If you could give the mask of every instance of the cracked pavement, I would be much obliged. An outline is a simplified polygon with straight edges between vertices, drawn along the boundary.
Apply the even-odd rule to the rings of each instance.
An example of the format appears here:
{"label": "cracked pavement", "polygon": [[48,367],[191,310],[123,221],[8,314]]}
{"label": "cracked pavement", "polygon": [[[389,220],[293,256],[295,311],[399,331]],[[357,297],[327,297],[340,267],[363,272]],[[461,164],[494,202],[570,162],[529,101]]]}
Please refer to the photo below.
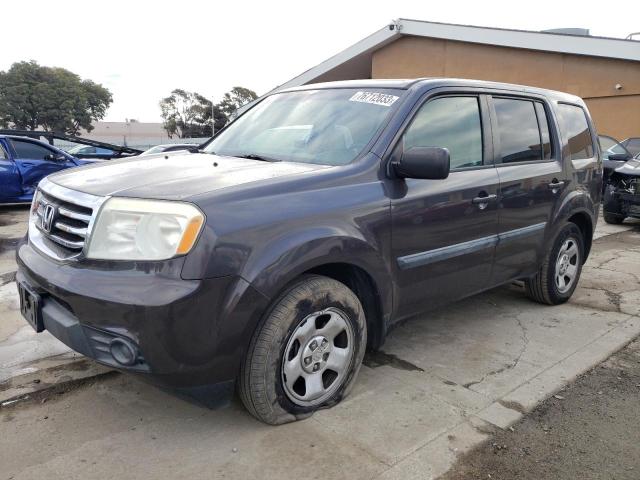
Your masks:
{"label": "cracked pavement", "polygon": [[[210,410],[125,375],[103,376],[75,389],[0,407],[0,478],[22,479],[41,478],[177,478],[331,478],[434,479],[448,470],[459,454],[469,450],[498,428],[506,428],[539,403],[640,334],[640,229],[637,224],[616,228],[602,225],[607,234],[596,240],[575,295],[569,303],[554,308],[530,302],[517,285],[503,287],[463,300],[404,323],[392,331],[381,353],[368,355],[352,394],[334,409],[321,411],[305,421],[274,428],[261,424],[249,416],[236,399],[226,408]],[[0,305],[11,301],[9,292]]]}

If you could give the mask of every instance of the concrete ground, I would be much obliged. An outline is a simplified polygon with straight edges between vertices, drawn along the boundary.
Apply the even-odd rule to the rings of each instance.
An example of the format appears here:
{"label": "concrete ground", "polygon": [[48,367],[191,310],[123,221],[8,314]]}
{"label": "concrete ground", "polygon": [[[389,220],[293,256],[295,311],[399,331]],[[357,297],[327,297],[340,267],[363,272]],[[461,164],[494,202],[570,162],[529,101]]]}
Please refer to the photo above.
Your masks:
{"label": "concrete ground", "polygon": [[[189,476],[195,478],[330,478],[429,479],[444,474],[461,454],[486,439],[495,428],[507,428],[544,399],[640,334],[640,228],[635,224],[613,227],[601,223],[592,253],[572,302],[558,307],[541,306],[528,300],[516,286],[503,287],[468,299],[403,324],[392,332],[381,353],[368,356],[352,394],[336,408],[319,412],[306,421],[270,428],[252,419],[236,400],[227,408],[212,411],[123,375],[107,375],[74,389],[34,395],[27,400],[0,407],[0,478],[102,478],[120,475],[129,478],[171,478]],[[0,314],[7,331],[23,328],[14,309],[6,307]],[[1,370],[11,361],[3,351],[7,343],[0,340]]]}
{"label": "concrete ground", "polygon": [[498,430],[485,442],[460,458],[442,480],[474,480],[478,479],[511,480],[515,479],[526,480],[586,479],[595,480],[637,480],[640,475],[640,341],[636,340],[626,347],[535,408],[533,412],[507,430]]}
{"label": "concrete ground", "polygon": [[[19,240],[26,233],[29,206],[16,206],[4,207],[0,206],[0,383],[19,375],[33,373],[41,369],[68,363],[80,357],[48,333],[36,335],[32,328],[21,318],[19,311],[19,304],[14,277],[16,269],[15,256],[15,248]],[[4,399],[0,394],[0,400]]]}

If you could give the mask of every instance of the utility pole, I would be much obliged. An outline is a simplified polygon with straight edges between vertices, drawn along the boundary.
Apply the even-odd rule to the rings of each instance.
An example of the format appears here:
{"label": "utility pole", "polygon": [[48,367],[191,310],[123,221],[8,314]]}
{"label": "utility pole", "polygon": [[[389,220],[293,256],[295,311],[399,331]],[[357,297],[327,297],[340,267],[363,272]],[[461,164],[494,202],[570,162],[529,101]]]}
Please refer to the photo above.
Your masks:
{"label": "utility pole", "polygon": [[215,134],[215,106],[213,98],[212,99],[212,105],[211,109],[212,119],[212,136],[216,135]]}

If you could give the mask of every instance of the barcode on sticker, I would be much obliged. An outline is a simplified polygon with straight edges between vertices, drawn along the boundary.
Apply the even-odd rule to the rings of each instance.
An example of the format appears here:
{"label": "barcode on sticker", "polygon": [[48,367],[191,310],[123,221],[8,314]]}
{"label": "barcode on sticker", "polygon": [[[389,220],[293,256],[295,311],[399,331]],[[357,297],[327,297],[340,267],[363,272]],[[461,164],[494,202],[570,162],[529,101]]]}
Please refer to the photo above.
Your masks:
{"label": "barcode on sticker", "polygon": [[390,107],[399,97],[397,96],[381,93],[362,91],[358,91],[348,100],[350,101],[366,103]]}

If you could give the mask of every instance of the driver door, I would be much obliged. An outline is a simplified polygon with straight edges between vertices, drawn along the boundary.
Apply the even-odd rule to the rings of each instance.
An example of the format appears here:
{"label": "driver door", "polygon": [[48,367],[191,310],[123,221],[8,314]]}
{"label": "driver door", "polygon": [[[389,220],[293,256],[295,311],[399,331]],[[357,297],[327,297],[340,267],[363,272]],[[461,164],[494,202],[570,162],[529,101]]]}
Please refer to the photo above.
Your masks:
{"label": "driver door", "polygon": [[451,170],[448,178],[441,180],[405,179],[399,189],[400,195],[392,199],[392,241],[395,275],[398,280],[398,318],[410,316],[425,310],[486,289],[490,281],[498,228],[498,192],[499,180],[493,161],[486,101],[482,95],[469,94],[436,97],[425,102],[416,113],[403,135],[397,148],[407,150],[412,147],[443,147],[449,149]]}
{"label": "driver door", "polygon": [[[76,165],[61,154],[57,151],[46,147],[40,143],[26,139],[12,139],[11,144],[13,148],[15,157],[15,162],[21,177],[23,195],[29,195],[33,194],[40,180],[46,176],[56,172]],[[54,157],[60,157],[56,160]]]}

